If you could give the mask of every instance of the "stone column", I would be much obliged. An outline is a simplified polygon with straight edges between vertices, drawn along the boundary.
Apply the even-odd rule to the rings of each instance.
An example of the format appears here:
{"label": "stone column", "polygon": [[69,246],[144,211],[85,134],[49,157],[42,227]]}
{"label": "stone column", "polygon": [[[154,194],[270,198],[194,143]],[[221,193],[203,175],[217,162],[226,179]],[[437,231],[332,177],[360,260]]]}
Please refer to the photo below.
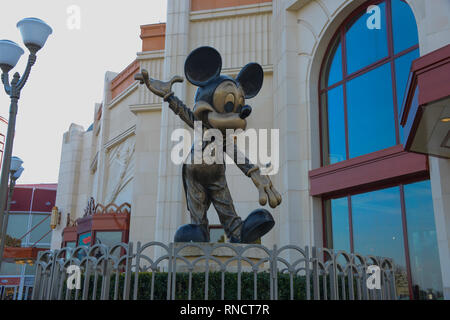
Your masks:
{"label": "stone column", "polygon": [[133,111],[136,115],[136,133],[135,156],[135,166],[133,182],[133,186],[132,207],[130,225],[130,241],[146,243],[155,240],[155,231],[156,211],[158,170],[160,139],[160,106],[155,106]]}
{"label": "stone column", "polygon": [[315,219],[317,208],[317,202],[309,196],[308,172],[311,168],[312,157],[311,144],[312,130],[311,132],[309,104],[307,89],[308,88],[306,70],[311,58],[302,54],[300,42],[309,39],[298,39],[297,11],[287,9],[293,1],[273,1],[273,53],[274,75],[274,127],[280,129],[280,181],[279,186],[283,198],[278,219],[278,236],[275,242],[280,246],[290,244],[302,246],[322,245],[317,241],[322,237],[315,232]]}
{"label": "stone column", "polygon": [[[442,276],[444,294],[444,298],[450,300],[450,160],[429,157],[430,169],[430,175],[438,246]],[[450,44],[450,2],[445,0],[428,1],[410,0],[409,3],[413,9],[418,27],[419,37],[420,52],[422,56]]]}
{"label": "stone column", "polygon": [[106,161],[106,150],[104,146],[109,139],[108,134],[109,131],[110,117],[109,103],[111,102],[111,82],[117,75],[117,73],[107,71],[105,74],[104,85],[103,104],[102,117],[100,121],[101,125],[101,128],[98,139],[99,143],[98,148],[99,155],[98,153],[97,168],[98,172],[97,177],[97,190],[93,190],[94,194],[92,195],[97,203],[101,203],[107,205],[104,201],[106,196],[106,189],[105,191],[106,183],[105,179]]}
{"label": "stone column", "polygon": [[62,231],[65,227],[67,222],[67,213],[70,213],[72,219],[76,219],[76,209],[78,194],[78,184],[80,172],[80,165],[83,146],[83,141],[84,127],[75,124],[71,124],[69,130],[64,134],[63,139],[59,172],[57,194],[55,204],[62,213],[61,222],[59,226],[52,231],[51,249],[56,249],[60,248],[62,240]]}
{"label": "stone column", "polygon": [[[157,204],[155,239],[166,244],[172,242],[176,230],[182,223],[185,212],[183,189],[180,165],[175,165],[171,162],[170,155],[172,146],[171,135],[175,129],[184,127],[184,123],[169,109],[167,103],[163,103],[161,119],[161,128],[160,151],[158,181]],[[164,80],[168,80],[174,75],[184,76],[184,63],[189,51],[188,38],[190,7],[190,0],[178,0],[176,1],[168,1],[166,32],[164,66]],[[173,88],[175,95],[183,101],[186,101],[186,81],[182,84],[176,83]]]}
{"label": "stone column", "polygon": [[444,293],[445,299],[450,299],[450,160],[441,159],[433,157],[430,157],[430,173],[434,211],[438,246]]}

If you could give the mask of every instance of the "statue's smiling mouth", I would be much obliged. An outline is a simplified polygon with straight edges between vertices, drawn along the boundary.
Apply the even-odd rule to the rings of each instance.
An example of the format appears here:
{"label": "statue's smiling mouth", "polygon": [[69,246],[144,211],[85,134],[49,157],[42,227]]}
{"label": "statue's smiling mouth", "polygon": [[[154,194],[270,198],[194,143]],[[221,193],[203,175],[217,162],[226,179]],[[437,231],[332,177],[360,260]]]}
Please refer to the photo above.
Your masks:
{"label": "statue's smiling mouth", "polygon": [[211,127],[224,131],[227,129],[239,129],[246,130],[246,120],[241,118],[239,113],[232,112],[226,113],[220,113],[215,110],[212,106],[207,103],[201,103],[195,106],[194,112],[195,116],[200,120],[208,123]]}

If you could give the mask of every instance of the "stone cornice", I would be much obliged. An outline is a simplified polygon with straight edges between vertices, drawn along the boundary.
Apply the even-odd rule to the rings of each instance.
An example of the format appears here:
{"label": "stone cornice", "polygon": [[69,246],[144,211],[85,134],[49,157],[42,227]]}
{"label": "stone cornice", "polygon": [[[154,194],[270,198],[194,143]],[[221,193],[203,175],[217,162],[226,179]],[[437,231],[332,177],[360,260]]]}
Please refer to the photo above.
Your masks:
{"label": "stone cornice", "polygon": [[140,64],[138,60],[135,60],[129,65],[121,72],[111,81],[111,94],[113,98],[117,97],[121,93],[125,90],[124,89],[134,82],[134,74],[138,72],[140,67]]}
{"label": "stone cornice", "polygon": [[135,82],[119,95],[113,99],[110,103],[108,107],[110,109],[114,108],[119,102],[139,88],[139,83],[140,82],[136,81]]}
{"label": "stone cornice", "polygon": [[145,60],[158,59],[162,59],[164,58],[165,50],[155,50],[157,51],[152,51],[138,52],[137,55],[137,60]]}
{"label": "stone cornice", "polygon": [[134,113],[135,114],[142,112],[150,112],[161,111],[162,105],[162,103],[154,103],[152,104],[142,104],[130,105],[130,111]]}
{"label": "stone cornice", "polygon": [[136,125],[133,125],[133,126],[123,132],[117,136],[105,143],[104,148],[107,152],[112,148],[118,144],[122,142],[128,138],[133,135],[135,135],[136,127]]}
{"label": "stone cornice", "polygon": [[299,10],[310,2],[312,1],[310,0],[289,0],[285,2],[285,4],[286,10],[291,11],[297,11]]}
{"label": "stone cornice", "polygon": [[191,12],[190,17],[190,21],[197,21],[206,20],[219,19],[227,17],[232,17],[257,14],[270,13],[272,12],[272,2],[265,2],[267,3],[254,4],[250,5],[222,8],[206,10],[197,11]]}

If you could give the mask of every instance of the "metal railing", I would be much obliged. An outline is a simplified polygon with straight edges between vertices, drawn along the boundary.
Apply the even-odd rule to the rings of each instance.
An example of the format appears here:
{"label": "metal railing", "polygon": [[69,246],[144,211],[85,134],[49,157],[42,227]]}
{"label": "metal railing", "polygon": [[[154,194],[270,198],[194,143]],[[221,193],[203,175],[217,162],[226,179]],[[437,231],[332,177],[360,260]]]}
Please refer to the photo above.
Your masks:
{"label": "metal railing", "polygon": [[[396,300],[395,269],[392,259],[348,253],[324,248],[304,247],[290,245],[279,248],[275,245],[271,248],[256,244],[244,245],[236,245],[225,243],[172,243],[168,245],[157,242],[142,244],[138,242],[136,248],[130,243],[119,243],[109,248],[101,244],[90,247],[64,248],[59,250],[41,252],[38,258],[32,300],[100,300],[177,299],[226,299],[249,300],[266,299],[347,300]],[[78,288],[70,290],[67,285],[67,280],[73,276],[67,273],[70,265],[79,270],[80,282]],[[367,270],[369,266],[377,265],[379,286],[374,288],[370,283],[372,276]]]}

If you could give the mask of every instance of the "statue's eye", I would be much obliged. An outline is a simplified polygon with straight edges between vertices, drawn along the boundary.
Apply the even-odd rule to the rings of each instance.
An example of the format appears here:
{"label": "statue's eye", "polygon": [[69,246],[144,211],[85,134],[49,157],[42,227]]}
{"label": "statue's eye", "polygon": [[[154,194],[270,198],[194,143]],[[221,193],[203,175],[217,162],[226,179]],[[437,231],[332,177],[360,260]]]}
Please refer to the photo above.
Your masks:
{"label": "statue's eye", "polygon": [[224,102],[224,111],[228,113],[233,111],[235,106],[235,99],[234,95],[230,93],[230,94],[227,95]]}
{"label": "statue's eye", "polygon": [[240,97],[239,102],[239,106],[241,106],[241,108],[245,105],[245,101],[243,97]]}

